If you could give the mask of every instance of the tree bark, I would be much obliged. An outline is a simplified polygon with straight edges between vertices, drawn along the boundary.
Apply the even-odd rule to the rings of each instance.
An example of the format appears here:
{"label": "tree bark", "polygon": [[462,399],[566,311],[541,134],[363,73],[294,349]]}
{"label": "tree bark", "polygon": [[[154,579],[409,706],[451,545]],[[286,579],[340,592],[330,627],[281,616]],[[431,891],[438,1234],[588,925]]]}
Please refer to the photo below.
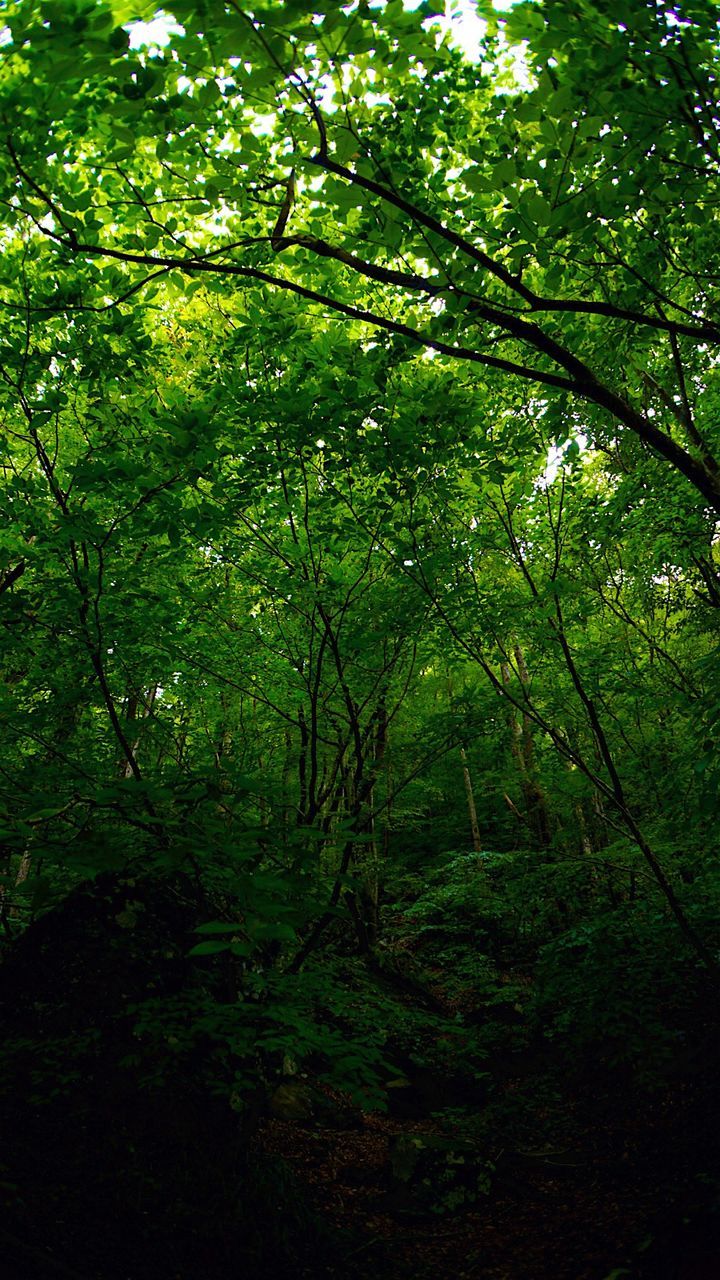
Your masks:
{"label": "tree bark", "polygon": [[[546,799],[537,776],[531,721],[525,710],[519,715],[511,704],[508,716],[511,738],[511,751],[516,765],[529,828],[539,848],[546,849],[551,841],[551,827]],[[520,647],[516,645],[514,650],[517,672],[524,694],[525,702],[529,699],[530,682],[527,667]],[[507,661],[501,664],[502,683],[507,689],[512,683],[511,667]]]}
{"label": "tree bark", "polygon": [[478,853],[482,852],[482,846],[478,822],[472,782],[467,760],[465,747],[461,746],[460,750],[465,788],[467,799],[470,824],[474,852]]}

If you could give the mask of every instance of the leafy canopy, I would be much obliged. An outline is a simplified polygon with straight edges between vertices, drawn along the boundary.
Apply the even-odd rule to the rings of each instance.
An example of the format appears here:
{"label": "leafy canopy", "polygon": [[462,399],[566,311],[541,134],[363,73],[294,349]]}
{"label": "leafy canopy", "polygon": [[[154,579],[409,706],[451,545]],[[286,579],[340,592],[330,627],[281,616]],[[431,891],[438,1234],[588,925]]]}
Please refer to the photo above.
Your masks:
{"label": "leafy canopy", "polygon": [[[431,4],[279,4],[244,11],[238,3],[173,4],[168,46],[131,47],[132,19],[152,17],[153,5],[15,2],[7,9],[8,37],[2,74],[3,182],[9,224],[3,298],[22,315],[65,316],[173,296],[199,287],[245,299],[251,325],[273,297],[286,312],[292,294],[316,314],[344,321],[353,336],[410,352],[421,348],[469,366],[478,385],[500,386],[509,398],[525,385],[560,440],[580,429],[602,444],[620,427],[665,460],[665,483],[690,482],[713,511],[720,510],[715,393],[717,219],[712,184],[718,159],[715,7],[712,3],[611,5],[602,1],[521,3],[499,18],[487,7],[481,62],[471,66],[449,42]],[[522,48],[526,80],[519,87],[508,50]],[[9,370],[21,356],[21,329],[4,354]],[[39,281],[21,261],[42,259]]]}

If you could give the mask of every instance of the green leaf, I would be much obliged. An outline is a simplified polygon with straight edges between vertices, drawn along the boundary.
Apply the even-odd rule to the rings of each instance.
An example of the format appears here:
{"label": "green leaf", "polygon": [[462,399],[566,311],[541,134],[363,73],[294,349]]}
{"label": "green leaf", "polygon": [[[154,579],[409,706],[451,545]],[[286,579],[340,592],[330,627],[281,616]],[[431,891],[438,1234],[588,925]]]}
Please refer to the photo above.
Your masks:
{"label": "green leaf", "polygon": [[194,931],[201,934],[208,935],[238,933],[242,931],[243,926],[237,922],[231,923],[220,921],[211,921],[196,927]]}
{"label": "green leaf", "polygon": [[231,942],[229,941],[207,941],[196,944],[187,952],[188,956],[203,956],[228,951],[231,946]]}
{"label": "green leaf", "polygon": [[552,210],[548,201],[542,196],[536,193],[528,193],[524,192],[521,197],[520,206],[523,215],[535,226],[541,228],[546,227],[552,219]]}

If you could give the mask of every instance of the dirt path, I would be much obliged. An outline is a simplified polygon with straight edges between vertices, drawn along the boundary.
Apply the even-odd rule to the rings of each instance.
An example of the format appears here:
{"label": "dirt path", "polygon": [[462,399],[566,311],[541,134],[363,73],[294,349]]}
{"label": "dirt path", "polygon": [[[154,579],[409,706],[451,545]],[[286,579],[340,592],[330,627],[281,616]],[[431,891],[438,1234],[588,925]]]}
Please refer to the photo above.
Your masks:
{"label": "dirt path", "polygon": [[376,1277],[415,1277],[427,1280],[576,1280],[604,1280],[616,1269],[623,1278],[631,1275],[633,1245],[638,1243],[651,1208],[652,1192],[643,1193],[623,1171],[608,1168],[607,1153],[587,1150],[588,1135],[575,1134],[585,1151],[499,1152],[491,1191],[470,1208],[451,1213],[419,1213],[397,1198],[388,1152],[399,1135],[428,1134],[432,1121],[403,1121],[377,1115],[365,1116],[360,1129],[333,1131],[272,1119],[263,1131],[263,1150],[285,1158],[321,1220],[354,1242],[341,1257],[322,1272],[306,1271],[305,1276],[364,1275]]}

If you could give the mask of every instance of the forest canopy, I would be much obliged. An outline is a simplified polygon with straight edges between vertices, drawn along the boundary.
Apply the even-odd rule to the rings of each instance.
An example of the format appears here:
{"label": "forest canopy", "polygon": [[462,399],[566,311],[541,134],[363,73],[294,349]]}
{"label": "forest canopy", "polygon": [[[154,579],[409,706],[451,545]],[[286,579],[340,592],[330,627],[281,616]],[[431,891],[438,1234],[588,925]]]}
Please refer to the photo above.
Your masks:
{"label": "forest canopy", "polygon": [[[211,778],[238,802],[238,785],[224,774],[241,766],[248,812],[269,782],[287,823],[367,822],[390,720],[432,759],[451,743],[478,737],[474,722],[519,715],[566,780],[603,800],[665,881],[637,822],[668,767],[661,746],[643,741],[650,730],[687,752],[685,787],[662,797],[661,813],[682,812],[714,777],[708,751],[719,707],[709,686],[712,608],[720,602],[714,523],[720,504],[717,455],[715,290],[716,18],[713,6],[630,5],[625,23],[614,5],[523,4],[484,16],[479,60],[467,61],[432,4],[277,5],[246,12],[234,4],[176,5],[150,27],[154,6],[20,2],[7,8],[2,71],[4,227],[2,376],[5,419],[5,565],[12,762],[9,812],[26,789],[30,821],[18,843],[90,841],[97,821],[120,808],[153,843],[170,822],[183,847]],[[395,780],[408,786],[427,766],[411,750]],[[446,678],[428,723],[427,689]],[[52,764],[51,802],[35,791]]]}
{"label": "forest canopy", "polygon": [[[388,978],[389,957],[420,950],[422,963],[454,977],[452,1016],[469,989],[591,1057],[598,1025],[612,1064],[668,1063],[673,1046],[692,1035],[679,989],[717,980],[720,546],[719,297],[720,284],[718,14],[711,0],[576,0],[476,5],[477,57],[463,51],[453,34],[463,6],[383,0],[317,4],[108,0],[6,0],[0,37],[0,458],[3,498],[0,516],[0,912],[8,953],[100,885],[136,885],[112,918],[131,933],[152,884],[193,905],[181,945],[200,985],[137,1004],[138,1038],[213,1043],[213,1088],[252,1090],[274,1055],[321,1057],[328,1080],[382,1107],[388,1007],[345,1018],[347,967],[360,962],[417,996],[428,974]],[[493,1037],[468,1049],[476,1075]]]}

